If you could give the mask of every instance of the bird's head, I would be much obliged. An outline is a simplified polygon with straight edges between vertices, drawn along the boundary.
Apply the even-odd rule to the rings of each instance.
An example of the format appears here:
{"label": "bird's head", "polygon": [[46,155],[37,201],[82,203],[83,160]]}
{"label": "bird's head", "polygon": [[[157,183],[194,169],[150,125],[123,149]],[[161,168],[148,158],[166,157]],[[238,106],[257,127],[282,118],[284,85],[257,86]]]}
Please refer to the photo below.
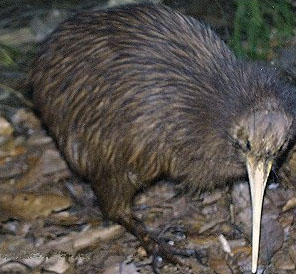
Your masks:
{"label": "bird's head", "polygon": [[246,159],[251,162],[262,161],[269,162],[278,156],[279,152],[283,150],[287,144],[290,134],[290,130],[292,123],[292,118],[287,115],[286,113],[274,111],[254,111],[246,115],[242,116],[235,125],[233,132],[233,136],[237,146],[238,146]]}
{"label": "bird's head", "polygon": [[263,200],[263,196],[267,180],[274,160],[287,145],[289,139],[292,122],[292,118],[283,112],[273,110],[269,111],[265,110],[257,110],[240,117],[233,128],[233,138],[240,151],[240,153],[244,159],[248,175],[251,192],[253,215],[253,219],[252,240],[253,244],[252,251],[252,272],[255,273],[257,268],[258,253],[259,247],[260,229],[261,215]]}

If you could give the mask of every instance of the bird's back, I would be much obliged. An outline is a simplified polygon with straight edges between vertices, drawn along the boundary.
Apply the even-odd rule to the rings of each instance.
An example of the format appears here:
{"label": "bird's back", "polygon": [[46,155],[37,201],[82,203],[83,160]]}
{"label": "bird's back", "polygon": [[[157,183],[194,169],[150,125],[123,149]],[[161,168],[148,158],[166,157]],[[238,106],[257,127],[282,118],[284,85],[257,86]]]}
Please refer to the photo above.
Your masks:
{"label": "bird's back", "polygon": [[[33,66],[31,77],[35,101],[45,122],[54,135],[68,162],[83,175],[92,176],[99,174],[98,167],[132,170],[148,181],[162,174],[168,174],[173,177],[180,177],[184,173],[193,172],[192,179],[202,179],[206,183],[209,175],[207,171],[215,166],[216,173],[215,180],[228,176],[233,177],[244,174],[231,143],[224,134],[235,117],[258,98],[277,96],[272,90],[269,94],[255,94],[258,82],[267,80],[251,66],[237,61],[226,45],[210,28],[190,17],[185,16],[166,7],[150,5],[136,5],[101,11],[83,12],[64,22],[45,42]],[[199,161],[209,168],[196,168]],[[227,171],[227,167],[237,165],[237,171],[232,170]],[[225,173],[221,178],[219,169]]]}

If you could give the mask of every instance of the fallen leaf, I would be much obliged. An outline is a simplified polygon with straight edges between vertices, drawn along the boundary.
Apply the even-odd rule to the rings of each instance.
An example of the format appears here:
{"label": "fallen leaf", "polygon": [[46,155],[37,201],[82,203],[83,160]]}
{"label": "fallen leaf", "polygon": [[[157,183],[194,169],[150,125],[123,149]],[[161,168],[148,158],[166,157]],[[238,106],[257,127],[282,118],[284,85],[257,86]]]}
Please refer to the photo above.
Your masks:
{"label": "fallen leaf", "polygon": [[47,194],[23,193],[11,194],[13,193],[0,193],[0,209],[5,212],[8,216],[24,219],[34,219],[38,217],[45,217],[49,216],[53,212],[60,211],[70,207],[72,204],[71,198],[55,194]]}
{"label": "fallen leaf", "polygon": [[43,265],[44,270],[60,274],[64,273],[68,270],[70,266],[65,257],[66,256],[59,255],[55,255],[51,257],[46,259],[44,266]]}
{"label": "fallen leaf", "polygon": [[218,243],[218,237],[216,236],[200,236],[196,237],[192,236],[189,236],[188,239],[191,242],[196,245],[204,247],[208,247],[213,244],[216,243]]}
{"label": "fallen leaf", "polygon": [[233,273],[229,266],[227,264],[224,258],[223,258],[216,253],[210,252],[209,259],[209,265],[216,273],[223,274],[231,274]]}
{"label": "fallen leaf", "polygon": [[0,116],[0,144],[4,143],[10,138],[11,138],[13,131],[14,131],[12,126],[10,124],[5,118]]}
{"label": "fallen leaf", "polygon": [[245,257],[249,256],[250,254],[251,256],[252,248],[249,244],[249,246],[238,246],[232,249],[233,256],[234,255],[243,253],[244,255],[245,253]]}
{"label": "fallen leaf", "polygon": [[22,264],[23,263],[27,265],[31,268],[34,268],[38,266],[42,263],[43,263],[43,262],[45,258],[43,255],[39,254],[33,254],[28,258],[26,258],[22,260]]}
{"label": "fallen leaf", "polygon": [[262,219],[261,235],[260,246],[260,256],[268,263],[276,251],[282,246],[284,239],[284,232],[282,227],[278,221],[277,219],[271,219],[269,215],[264,215]]}
{"label": "fallen leaf", "polygon": [[28,273],[29,267],[28,267],[25,265],[18,262],[11,261],[11,262],[6,263],[1,266],[0,269],[0,273]]}
{"label": "fallen leaf", "polygon": [[274,263],[277,270],[284,270],[289,271],[295,270],[295,265],[293,261],[291,260],[290,256],[285,253],[287,252],[279,251],[274,257]]}
{"label": "fallen leaf", "polygon": [[16,129],[26,132],[31,133],[34,131],[42,129],[41,128],[41,123],[39,119],[30,111],[28,109],[22,108],[21,107],[12,117],[12,122]]}
{"label": "fallen leaf", "polygon": [[203,202],[202,200],[203,205],[207,205],[212,204],[214,203],[222,197],[222,195],[220,191],[214,191],[216,192],[211,193],[213,192],[205,193],[204,195]]}
{"label": "fallen leaf", "polygon": [[218,239],[224,251],[225,252],[229,254],[231,256],[233,256],[233,254],[230,246],[228,241],[227,240],[224,236],[225,235],[220,234],[222,235],[219,235]]}
{"label": "fallen leaf", "polygon": [[200,235],[201,234],[211,229],[217,225],[222,223],[226,221],[223,219],[217,219],[215,220],[214,220],[204,224],[199,230]]}
{"label": "fallen leaf", "polygon": [[282,210],[285,211],[289,210],[296,207],[296,197],[292,197],[291,199],[287,201],[287,203],[283,206]]}
{"label": "fallen leaf", "polygon": [[289,248],[289,252],[290,256],[296,265],[296,244],[295,244]]}
{"label": "fallen leaf", "polygon": [[27,171],[28,168],[24,161],[21,159],[13,159],[13,160],[6,162],[0,164],[0,179],[8,179],[13,178],[17,176],[19,176],[23,174]]}
{"label": "fallen leaf", "polygon": [[62,178],[69,176],[70,172],[65,162],[58,151],[53,149],[47,149],[42,155],[39,159],[35,159],[32,164],[33,165],[30,169],[29,172],[18,181],[15,187],[19,189],[27,188],[31,186],[36,188],[38,186],[37,182],[41,182],[42,178],[48,176],[53,175],[59,176]]}
{"label": "fallen leaf", "polygon": [[103,273],[104,274],[119,274],[117,273],[124,274],[133,274],[138,273],[138,268],[134,265],[136,264],[131,263],[127,264],[123,262],[124,263],[118,263],[111,266],[106,269]]}
{"label": "fallen leaf", "polygon": [[73,233],[69,235],[62,237],[57,240],[49,242],[47,245],[48,248],[52,248],[59,251],[71,253],[75,253],[86,248],[93,247],[98,245],[103,242],[109,241],[109,240],[117,238],[125,231],[123,227],[119,225],[115,225],[110,227],[102,229],[93,229],[85,232],[77,233]]}

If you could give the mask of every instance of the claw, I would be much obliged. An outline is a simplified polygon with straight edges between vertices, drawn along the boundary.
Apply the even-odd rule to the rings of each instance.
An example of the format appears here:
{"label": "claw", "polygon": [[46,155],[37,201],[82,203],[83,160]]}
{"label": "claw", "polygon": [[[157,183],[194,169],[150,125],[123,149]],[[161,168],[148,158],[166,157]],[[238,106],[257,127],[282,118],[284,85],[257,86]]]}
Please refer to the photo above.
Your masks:
{"label": "claw", "polygon": [[178,249],[174,247],[166,242],[162,240],[161,241],[162,237],[158,237],[149,232],[142,222],[136,218],[128,215],[124,217],[126,218],[122,218],[118,222],[123,225],[141,241],[142,245],[148,253],[153,256],[152,262],[152,266],[153,270],[156,274],[160,273],[158,269],[162,266],[159,263],[159,258],[180,267],[186,267],[190,268],[192,267],[175,256],[177,255],[185,257],[196,256],[197,258],[197,251],[192,249],[186,250],[182,249]]}
{"label": "claw", "polygon": [[156,274],[161,274],[160,270],[159,269],[162,265],[160,265],[160,263],[162,264],[162,260],[163,261],[161,257],[153,255],[152,264],[152,268],[155,273]]}
{"label": "claw", "polygon": [[147,238],[146,241],[150,243],[145,247],[149,246],[148,251],[153,257],[152,262],[152,266],[153,270],[156,274],[160,273],[159,268],[161,268],[164,260],[165,261],[166,261],[180,267],[186,267],[191,268],[191,266],[185,262],[180,259],[176,257],[177,255],[185,257],[189,257],[195,255],[197,251],[193,250],[188,250],[178,249],[159,239],[149,237],[149,241]]}

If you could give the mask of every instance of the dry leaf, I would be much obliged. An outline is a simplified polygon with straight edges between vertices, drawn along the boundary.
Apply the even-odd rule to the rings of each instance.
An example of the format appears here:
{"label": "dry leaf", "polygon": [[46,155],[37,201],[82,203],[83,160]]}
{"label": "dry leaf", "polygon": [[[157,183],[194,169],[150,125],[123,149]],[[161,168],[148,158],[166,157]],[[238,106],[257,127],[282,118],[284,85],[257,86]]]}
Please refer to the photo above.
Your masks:
{"label": "dry leaf", "polygon": [[14,130],[13,129],[9,122],[4,118],[2,117],[0,117],[0,144],[5,142],[11,137]]}
{"label": "dry leaf", "polygon": [[221,245],[224,251],[225,252],[229,254],[231,256],[233,256],[233,254],[230,246],[229,243],[225,237],[221,234],[218,238]]}
{"label": "dry leaf", "polygon": [[18,262],[17,262],[12,261],[2,265],[0,268],[0,273],[28,273],[29,267],[25,267],[27,266]]}
{"label": "dry leaf", "polygon": [[68,270],[70,266],[65,257],[66,256],[59,255],[55,255],[51,257],[46,259],[46,261],[43,267],[46,271],[48,271],[60,274],[64,273]]}
{"label": "dry leaf", "polygon": [[16,184],[16,188],[21,189],[27,187],[33,186],[35,187],[39,185],[36,183],[42,181],[42,178],[46,176],[53,175],[53,174],[61,177],[62,178],[69,176],[70,172],[65,162],[58,151],[53,149],[47,149],[42,155],[39,159],[34,159],[33,164],[28,173]]}
{"label": "dry leaf", "polygon": [[102,229],[93,229],[85,232],[77,233],[72,233],[72,234],[58,239],[47,244],[47,247],[53,249],[58,250],[63,252],[74,253],[86,248],[93,247],[97,246],[98,244],[118,237],[125,231],[123,227],[119,225],[114,226]]}
{"label": "dry leaf", "polygon": [[296,244],[295,244],[289,248],[289,252],[290,256],[296,265]]}
{"label": "dry leaf", "polygon": [[9,179],[14,177],[19,176],[26,172],[26,171],[28,168],[23,160],[18,159],[14,159],[14,160],[8,162],[0,163],[0,179]]}
{"label": "dry leaf", "polygon": [[292,197],[291,199],[287,201],[287,203],[283,206],[282,210],[285,211],[289,210],[296,207],[296,197]]}
{"label": "dry leaf", "polygon": [[130,263],[129,264],[123,263],[117,263],[107,268],[103,273],[104,274],[119,274],[117,273],[124,274],[133,274],[138,273],[138,268],[134,265],[136,264]]}
{"label": "dry leaf", "polygon": [[196,237],[192,236],[189,236],[188,239],[191,242],[196,245],[204,247],[208,247],[213,244],[218,242],[218,240],[217,236],[200,236]]}
{"label": "dry leaf", "polygon": [[295,265],[293,261],[292,261],[290,257],[286,252],[281,251],[277,253],[274,258],[274,263],[277,270],[284,270],[289,271],[295,270]]}
{"label": "dry leaf", "polygon": [[221,258],[218,254],[210,252],[209,259],[209,265],[216,273],[223,274],[231,274],[233,273],[229,266],[227,264],[224,258]]}
{"label": "dry leaf", "polygon": [[261,237],[260,244],[260,255],[268,264],[272,257],[275,252],[282,246],[284,239],[284,232],[282,227],[278,221],[277,219],[271,219],[269,215],[264,215],[262,219]]}
{"label": "dry leaf", "polygon": [[24,219],[34,219],[38,217],[45,217],[49,216],[53,212],[60,211],[70,207],[72,204],[71,198],[55,194],[45,194],[45,195],[30,193],[20,193],[16,194],[8,193],[0,193],[0,209],[9,216]]}

